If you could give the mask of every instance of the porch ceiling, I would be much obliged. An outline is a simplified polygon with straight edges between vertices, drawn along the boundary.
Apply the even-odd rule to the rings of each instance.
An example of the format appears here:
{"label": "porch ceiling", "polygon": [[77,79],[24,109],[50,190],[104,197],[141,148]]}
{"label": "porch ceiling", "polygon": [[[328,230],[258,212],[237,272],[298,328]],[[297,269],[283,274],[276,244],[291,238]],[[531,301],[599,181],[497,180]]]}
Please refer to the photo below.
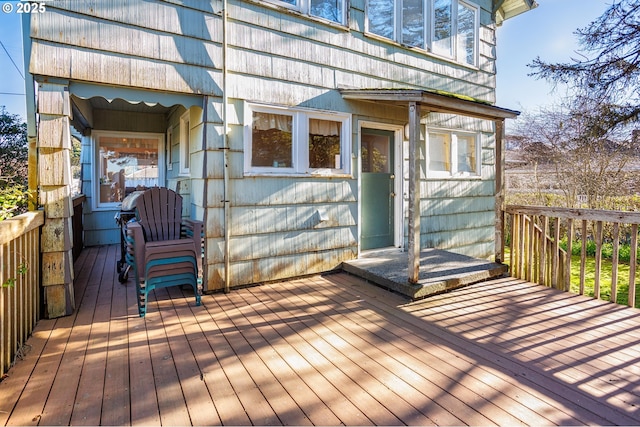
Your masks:
{"label": "porch ceiling", "polygon": [[420,104],[423,111],[447,113],[468,116],[488,120],[503,120],[509,118],[516,118],[520,112],[486,104],[478,101],[468,99],[464,99],[455,95],[448,95],[424,90],[406,89],[341,89],[340,92],[344,99],[395,104],[402,104],[412,102],[416,102]]}

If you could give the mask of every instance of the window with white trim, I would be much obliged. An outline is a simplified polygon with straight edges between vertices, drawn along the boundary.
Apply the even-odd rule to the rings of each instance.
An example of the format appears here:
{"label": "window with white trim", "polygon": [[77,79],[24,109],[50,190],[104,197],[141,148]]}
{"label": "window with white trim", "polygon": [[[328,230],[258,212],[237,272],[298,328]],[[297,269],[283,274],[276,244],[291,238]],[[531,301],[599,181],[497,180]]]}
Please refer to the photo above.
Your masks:
{"label": "window with white trim", "polygon": [[164,164],[164,134],[153,134],[93,131],[95,152],[94,187],[96,193],[94,199],[96,208],[113,208],[118,206],[127,195],[134,191],[161,185],[164,181],[164,169],[158,166]]}
{"label": "window with white trim", "polygon": [[431,130],[428,134],[427,149],[427,171],[428,177],[477,177],[481,176],[480,150],[479,135],[475,133],[456,132],[435,130]]}
{"label": "window with white trim", "polygon": [[179,155],[180,175],[190,175],[190,114],[187,110],[180,118],[180,132],[179,151]]}
{"label": "window with white trim", "polygon": [[477,49],[479,30],[479,11],[477,7],[460,0],[366,0],[366,32],[393,40],[407,46],[421,48],[466,64],[477,65]]}
{"label": "window with white trim", "polygon": [[294,10],[310,16],[327,20],[339,24],[346,25],[346,0],[264,0],[270,3],[282,6],[292,10]]}
{"label": "window with white trim", "polygon": [[350,138],[351,116],[347,114],[285,108],[257,106],[253,105],[246,108],[245,127],[245,173],[310,174],[350,174]]}

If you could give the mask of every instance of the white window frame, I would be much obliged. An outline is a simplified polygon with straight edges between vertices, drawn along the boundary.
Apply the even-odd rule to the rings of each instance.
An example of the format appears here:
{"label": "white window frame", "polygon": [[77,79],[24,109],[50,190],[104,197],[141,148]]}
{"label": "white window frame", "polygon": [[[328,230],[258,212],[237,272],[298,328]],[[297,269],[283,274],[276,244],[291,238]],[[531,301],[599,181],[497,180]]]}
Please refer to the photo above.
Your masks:
{"label": "white window frame", "polygon": [[[424,0],[423,14],[425,19],[424,28],[424,46],[410,46],[403,43],[402,34],[403,20],[403,2],[398,0],[394,1],[393,38],[389,39],[385,37],[372,32],[369,28],[369,1],[367,0],[365,6],[365,33],[370,36],[391,40],[402,45],[412,48],[426,50],[434,55],[453,60],[467,66],[473,67],[477,67],[478,63],[478,52],[480,29],[480,10],[478,6],[463,0],[451,0],[452,4],[452,16],[451,23],[452,43],[451,52],[437,51],[434,44],[435,36],[435,13],[434,0]],[[474,42],[473,63],[467,62],[465,52],[459,49],[458,18],[458,9],[462,6],[471,9],[474,13]]]}
{"label": "white window frame", "polygon": [[158,143],[158,157],[157,161],[158,173],[158,186],[163,186],[165,182],[165,133],[148,133],[132,132],[110,131],[99,131],[93,130],[91,137],[92,157],[93,161],[91,174],[93,182],[92,188],[94,193],[92,199],[92,206],[93,210],[112,210],[117,209],[121,206],[121,202],[100,202],[100,192],[99,161],[99,156],[98,143],[100,137],[127,137],[138,138],[157,139]]}
{"label": "white window frame", "polygon": [[190,141],[191,137],[190,120],[190,112],[188,109],[180,118],[180,130],[179,153],[179,175],[184,176],[190,176]]}
{"label": "white window frame", "polygon": [[[351,114],[307,109],[251,104],[247,103],[245,108],[244,127],[244,175],[288,175],[321,176],[351,175]],[[292,116],[292,159],[293,165],[289,167],[276,167],[252,166],[252,128],[254,112],[258,112]],[[318,119],[339,122],[341,123],[340,168],[311,168],[309,164],[309,119]]]}
{"label": "white window frame", "polygon": [[348,0],[341,0],[342,4],[342,8],[341,13],[342,18],[340,22],[325,18],[321,16],[312,14],[311,11],[311,0],[296,0],[296,4],[292,4],[281,0],[263,0],[264,2],[283,7],[290,10],[296,11],[312,18],[317,19],[333,24],[342,25],[346,25],[347,17],[347,6]]}
{"label": "white window frame", "polygon": [[[473,178],[478,179],[482,178],[481,137],[480,133],[476,132],[471,132],[460,130],[455,130],[436,128],[427,128],[426,142],[427,146],[425,151],[426,155],[426,164],[427,178],[465,179]],[[435,171],[430,169],[430,146],[432,138],[432,134],[445,134],[449,136],[451,141],[450,158],[448,159],[451,165],[449,171]],[[471,173],[458,170],[458,136],[472,137],[474,141],[476,163],[475,167],[476,173]]]}

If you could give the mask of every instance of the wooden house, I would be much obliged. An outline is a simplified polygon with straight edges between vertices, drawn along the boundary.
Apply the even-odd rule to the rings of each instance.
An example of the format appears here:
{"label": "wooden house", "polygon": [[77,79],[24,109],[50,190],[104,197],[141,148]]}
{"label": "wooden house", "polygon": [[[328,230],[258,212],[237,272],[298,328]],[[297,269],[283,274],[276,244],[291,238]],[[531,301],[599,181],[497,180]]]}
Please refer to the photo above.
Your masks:
{"label": "wooden house", "polygon": [[29,142],[33,158],[30,181],[47,213],[43,233],[43,283],[50,317],[73,310],[69,155],[71,128],[82,134],[82,192],[88,197],[84,209],[85,245],[118,244],[121,232],[114,219],[124,197],[137,188],[159,185],[173,188],[185,197],[184,215],[205,221],[205,289],[210,291],[331,270],[369,250],[397,247],[407,250],[412,263],[419,248],[439,248],[487,259],[494,253],[496,210],[501,188],[501,138],[504,120],[518,113],[495,106],[496,64],[496,28],[502,21],[537,6],[533,0],[155,0],[57,0],[24,17],[25,61],[28,65]]}

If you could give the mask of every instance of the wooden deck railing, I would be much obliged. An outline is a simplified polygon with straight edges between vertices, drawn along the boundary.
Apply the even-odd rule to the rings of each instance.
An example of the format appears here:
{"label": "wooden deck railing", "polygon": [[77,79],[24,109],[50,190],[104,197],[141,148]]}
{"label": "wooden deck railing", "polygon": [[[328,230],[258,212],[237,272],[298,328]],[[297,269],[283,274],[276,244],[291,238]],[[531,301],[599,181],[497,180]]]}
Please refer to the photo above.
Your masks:
{"label": "wooden deck railing", "polygon": [[525,206],[516,206],[512,205],[505,208],[504,229],[502,233],[504,244],[510,248],[509,264],[511,276],[567,291],[571,290],[572,253],[575,245],[579,244],[580,260],[579,279],[574,287],[578,293],[585,294],[587,279],[588,261],[587,247],[589,242],[596,247],[593,257],[593,296],[598,299],[602,298],[603,254],[604,243],[610,244],[612,248],[610,273],[611,277],[609,300],[616,302],[618,298],[618,285],[620,244],[622,235],[629,248],[629,258],[628,305],[634,306],[636,298],[636,286],[638,227],[640,223],[640,213],[632,212]]}
{"label": "wooden deck railing", "polygon": [[40,211],[26,213],[0,222],[0,257],[2,264],[0,275],[1,284],[0,293],[0,371],[2,375],[7,371],[15,357],[22,351],[23,345],[33,329],[40,315],[40,292],[39,288],[40,280],[40,228],[44,222],[44,214]]}

